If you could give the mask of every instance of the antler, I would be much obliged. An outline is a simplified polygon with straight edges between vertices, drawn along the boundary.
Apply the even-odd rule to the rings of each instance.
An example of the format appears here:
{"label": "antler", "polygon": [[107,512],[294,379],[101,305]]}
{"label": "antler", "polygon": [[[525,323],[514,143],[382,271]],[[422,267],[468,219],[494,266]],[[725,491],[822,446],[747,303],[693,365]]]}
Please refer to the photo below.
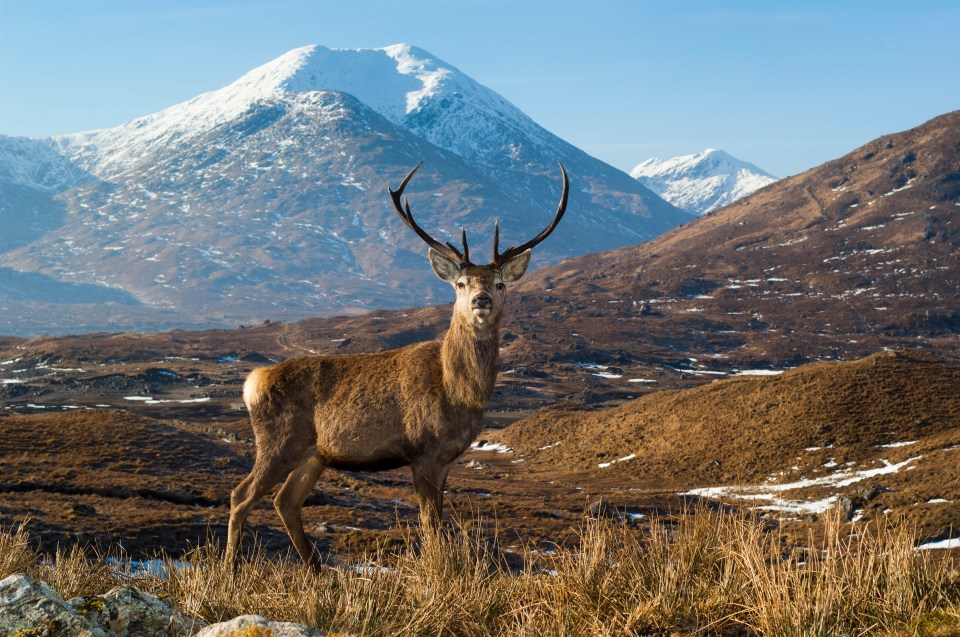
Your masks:
{"label": "antler", "polygon": [[415,173],[424,164],[420,161],[405,177],[396,191],[387,187],[397,213],[407,226],[411,229],[425,242],[433,249],[449,259],[459,263],[461,268],[472,265],[469,260],[469,251],[465,229],[461,228],[463,251],[461,252],[449,242],[444,245],[432,237],[416,224],[409,206],[408,198],[404,198],[402,206],[400,198],[404,189]]}
{"label": "antler", "polygon": [[567,205],[569,184],[567,174],[562,164],[558,161],[559,166],[562,174],[563,186],[560,202],[556,213],[550,224],[533,239],[519,246],[512,246],[503,253],[499,253],[499,225],[498,220],[495,224],[494,243],[494,258],[493,263],[499,267],[523,252],[536,246],[548,237],[553,231],[563,216]]}

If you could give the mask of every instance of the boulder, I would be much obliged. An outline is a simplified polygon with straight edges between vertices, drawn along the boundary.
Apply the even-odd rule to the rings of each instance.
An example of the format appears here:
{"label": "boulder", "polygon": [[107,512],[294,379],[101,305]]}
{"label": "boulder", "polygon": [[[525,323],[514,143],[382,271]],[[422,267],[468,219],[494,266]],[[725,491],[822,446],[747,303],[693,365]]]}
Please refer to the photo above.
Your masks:
{"label": "boulder", "polygon": [[210,625],[197,633],[195,637],[242,637],[258,635],[274,637],[323,637],[323,633],[303,624],[272,621],[259,615],[243,615],[228,621]]}
{"label": "boulder", "polygon": [[21,573],[12,575],[0,581],[0,635],[30,634],[39,637],[70,634],[79,637],[103,637],[107,634],[90,626],[71,604],[66,602],[57,592],[44,582],[34,580],[25,574]]}
{"label": "boulder", "polygon": [[102,630],[104,634],[111,636],[133,637],[143,635],[189,635],[206,624],[202,621],[187,619],[171,608],[164,600],[128,585],[122,585],[112,589],[104,595],[72,599],[69,603],[92,624]]}

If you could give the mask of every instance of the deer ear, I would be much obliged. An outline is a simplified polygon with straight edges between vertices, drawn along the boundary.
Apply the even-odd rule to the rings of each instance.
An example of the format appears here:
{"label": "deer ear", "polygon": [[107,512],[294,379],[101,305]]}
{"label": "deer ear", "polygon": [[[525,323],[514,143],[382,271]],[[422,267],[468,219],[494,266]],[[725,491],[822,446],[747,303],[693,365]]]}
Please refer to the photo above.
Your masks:
{"label": "deer ear", "polygon": [[455,285],[461,274],[459,266],[452,260],[430,247],[428,254],[431,265],[436,275],[440,278],[450,283]]}
{"label": "deer ear", "polygon": [[508,283],[518,280],[525,274],[530,262],[532,253],[530,248],[511,259],[501,267],[501,274],[503,281]]}

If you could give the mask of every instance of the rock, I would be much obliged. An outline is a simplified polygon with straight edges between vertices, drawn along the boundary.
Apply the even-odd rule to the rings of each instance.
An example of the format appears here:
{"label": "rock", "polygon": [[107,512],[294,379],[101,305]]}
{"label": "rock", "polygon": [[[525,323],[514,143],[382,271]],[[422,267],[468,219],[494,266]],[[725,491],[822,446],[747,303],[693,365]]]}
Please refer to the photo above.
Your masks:
{"label": "rock", "polygon": [[16,574],[0,581],[0,635],[29,635],[37,637],[68,635],[80,637],[125,637],[187,635],[206,624],[200,620],[191,621],[172,609],[165,601],[127,585],[116,587],[104,595],[81,597],[66,601],[46,583],[35,580],[24,574]]}
{"label": "rock", "polygon": [[110,590],[106,595],[72,599],[69,603],[92,624],[102,629],[105,634],[121,636],[188,634],[205,625],[203,621],[187,619],[172,609],[166,602],[151,594],[146,593],[128,585],[122,585]]}
{"label": "rock", "polygon": [[847,521],[852,520],[859,508],[862,508],[862,504],[858,498],[851,498],[842,494],[837,500],[837,505]]}
{"label": "rock", "polygon": [[77,611],[46,583],[34,580],[25,574],[21,573],[9,576],[0,582],[0,634],[5,635],[21,634],[42,637],[57,635],[75,635],[79,637],[103,637],[107,634],[101,630],[92,628]]}
{"label": "rock", "polygon": [[196,633],[195,637],[242,637],[258,635],[276,637],[323,637],[323,633],[306,625],[286,622],[275,622],[261,616],[253,615],[244,615],[228,621],[211,625]]}

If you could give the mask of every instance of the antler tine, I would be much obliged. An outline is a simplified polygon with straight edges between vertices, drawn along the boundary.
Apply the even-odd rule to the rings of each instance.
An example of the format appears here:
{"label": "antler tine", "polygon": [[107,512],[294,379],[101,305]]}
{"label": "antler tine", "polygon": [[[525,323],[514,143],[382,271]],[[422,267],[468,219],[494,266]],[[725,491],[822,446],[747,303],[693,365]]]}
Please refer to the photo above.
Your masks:
{"label": "antler tine", "polygon": [[494,263],[499,267],[516,256],[536,246],[548,237],[553,231],[564,215],[567,204],[569,187],[568,175],[561,162],[557,161],[562,174],[563,185],[560,203],[553,219],[549,225],[531,240],[519,246],[511,246],[503,254],[498,253],[499,237],[498,221],[495,226],[494,245]]}
{"label": "antler tine", "polygon": [[[462,226],[461,231],[462,235],[461,242],[463,247],[462,260],[464,264],[469,264],[469,251],[465,229]],[[446,242],[446,245],[459,254],[459,252],[455,246],[449,242]]]}
{"label": "antler tine", "polygon": [[404,197],[401,205],[401,197],[404,189],[413,176],[424,163],[420,162],[411,170],[403,180],[396,191],[388,187],[388,191],[397,213],[406,225],[411,229],[430,247],[441,254],[463,266],[470,265],[465,230],[462,230],[463,252],[461,253],[458,249],[448,242],[444,245],[432,237],[415,222],[410,208],[408,199]]}

